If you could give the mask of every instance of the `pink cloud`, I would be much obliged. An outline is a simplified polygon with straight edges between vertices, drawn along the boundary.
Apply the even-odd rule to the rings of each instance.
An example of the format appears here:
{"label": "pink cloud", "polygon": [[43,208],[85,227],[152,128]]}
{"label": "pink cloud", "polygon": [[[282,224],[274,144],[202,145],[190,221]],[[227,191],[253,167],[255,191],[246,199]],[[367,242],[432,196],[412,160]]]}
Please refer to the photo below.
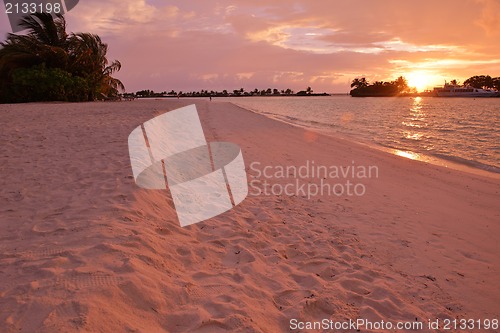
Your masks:
{"label": "pink cloud", "polygon": [[[299,90],[311,85],[315,91],[349,91],[349,80],[360,75],[386,80],[441,59],[453,59],[462,61],[459,67],[450,62],[437,73],[447,79],[450,74],[460,79],[476,74],[500,75],[498,63],[492,62],[500,50],[497,42],[499,17],[493,9],[499,7],[495,0],[438,1],[401,2],[396,0],[372,1],[299,1],[279,0],[235,1],[221,0],[215,4],[203,1],[188,2],[149,0],[110,0],[106,1],[88,0],[79,4],[67,17],[69,30],[98,33],[109,45],[109,59],[120,59],[124,67],[117,76],[124,81],[129,91],[144,89],[164,90],[233,89],[274,88]],[[0,31],[4,36],[9,28],[2,19]]]}

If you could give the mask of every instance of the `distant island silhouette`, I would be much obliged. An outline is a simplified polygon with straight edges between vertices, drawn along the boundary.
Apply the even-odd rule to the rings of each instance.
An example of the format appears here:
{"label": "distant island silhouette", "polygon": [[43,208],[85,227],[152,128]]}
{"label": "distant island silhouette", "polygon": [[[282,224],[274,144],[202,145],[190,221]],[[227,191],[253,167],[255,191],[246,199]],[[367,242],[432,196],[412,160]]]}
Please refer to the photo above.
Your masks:
{"label": "distant island silhouette", "polygon": [[230,91],[226,90],[219,91],[209,90],[194,91],[188,92],[170,90],[170,92],[165,91],[161,92],[155,92],[152,90],[141,90],[134,93],[126,93],[122,96],[127,99],[136,98],[163,98],[168,97],[172,98],[187,97],[240,97],[263,96],[331,96],[331,94],[325,92],[319,93],[315,93],[311,87],[307,87],[307,88],[296,93],[292,90],[290,88],[281,90],[268,88],[266,89],[260,89],[256,88],[250,91],[246,91],[242,88]]}
{"label": "distant island silhouette", "polygon": [[[417,92],[416,88],[408,86],[407,80],[402,76],[391,82],[377,81],[372,84],[371,85],[365,77],[354,79],[351,84],[352,89],[349,94],[353,97],[388,97],[401,96],[405,97],[410,96],[434,96],[434,92],[431,91]],[[463,86],[479,89],[494,89],[498,91],[500,90],[500,77],[493,78],[489,75],[475,75],[464,81]],[[451,85],[459,86],[458,80],[450,80]]]}

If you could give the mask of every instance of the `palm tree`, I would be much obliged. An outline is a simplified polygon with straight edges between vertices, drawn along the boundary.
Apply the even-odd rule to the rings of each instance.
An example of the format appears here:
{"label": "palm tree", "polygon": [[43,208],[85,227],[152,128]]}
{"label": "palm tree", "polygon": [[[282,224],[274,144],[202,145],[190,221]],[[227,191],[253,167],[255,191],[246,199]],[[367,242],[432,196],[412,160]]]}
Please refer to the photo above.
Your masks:
{"label": "palm tree", "polygon": [[85,77],[91,86],[95,88],[90,91],[89,101],[95,99],[99,94],[103,94],[107,96],[113,95],[117,95],[119,89],[124,90],[124,86],[121,81],[110,76],[121,69],[121,63],[115,59],[110,65],[106,57],[107,49],[107,44],[103,43],[98,35],[86,33],[79,33],[71,35],[68,40],[69,44],[68,48],[70,59],[70,72],[74,75]]}
{"label": "palm tree", "polygon": [[399,76],[394,82],[398,90],[399,93],[404,92],[408,90],[408,84],[406,79],[403,76]]}
{"label": "palm tree", "polygon": [[365,77],[364,77],[360,79],[356,78],[353,80],[351,84],[351,88],[355,88],[354,87],[358,88],[362,88],[368,86],[369,84]]}
{"label": "palm tree", "polygon": [[[107,44],[103,43],[99,36],[87,33],[66,34],[66,21],[62,15],[53,16],[46,13],[36,13],[25,17],[19,25],[28,30],[28,34],[24,35],[9,34],[7,40],[0,44],[0,100],[8,99],[7,95],[23,88],[15,86],[15,72],[21,69],[38,70],[40,66],[50,74],[56,69],[60,69],[69,80],[63,84],[74,82],[83,83],[87,86],[81,93],[86,94],[85,99],[92,100],[102,94],[108,96],[117,94],[119,89],[124,90],[123,82],[110,76],[121,69],[120,61],[114,61],[110,63],[106,57],[107,49]],[[45,82],[38,82],[42,86]],[[60,99],[67,99],[65,95]]]}
{"label": "palm tree", "polygon": [[40,14],[26,17],[21,21],[20,25],[25,28],[30,30],[30,34],[22,35],[9,34],[5,42],[0,43],[0,76],[3,82],[10,84],[13,72],[19,68],[25,68],[35,66],[44,63],[48,66],[54,68],[65,68],[67,61],[67,55],[64,48],[67,36],[65,32],[65,22],[62,16],[58,15],[55,21],[50,14]]}
{"label": "palm tree", "polygon": [[107,96],[114,96],[118,95],[119,90],[124,91],[125,87],[123,83],[118,79],[110,76],[121,69],[121,64],[118,60],[114,60],[109,66],[106,66],[99,77],[98,81],[100,85],[99,87],[101,92]]}

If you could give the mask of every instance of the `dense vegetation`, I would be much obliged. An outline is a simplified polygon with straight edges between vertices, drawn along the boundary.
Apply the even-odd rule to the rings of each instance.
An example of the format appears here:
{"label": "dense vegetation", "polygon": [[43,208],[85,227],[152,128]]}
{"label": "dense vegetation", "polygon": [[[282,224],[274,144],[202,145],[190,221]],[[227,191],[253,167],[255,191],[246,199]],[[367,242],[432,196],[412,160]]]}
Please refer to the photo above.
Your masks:
{"label": "dense vegetation", "polygon": [[311,87],[307,87],[307,90],[302,90],[296,93],[291,89],[281,90],[268,88],[261,90],[257,88],[246,92],[244,88],[237,89],[232,91],[224,90],[220,91],[208,90],[195,91],[185,92],[181,91],[177,92],[173,90],[169,92],[155,92],[152,90],[142,90],[135,93],[128,93],[123,96],[128,97],[137,97],[141,98],[146,97],[231,97],[254,96],[325,96],[329,94],[325,93],[314,93]]}
{"label": "dense vegetation", "polygon": [[[350,91],[350,95],[356,97],[366,97],[371,96],[375,97],[384,96],[393,96],[413,94],[416,93],[416,89],[408,86],[406,79],[404,77],[400,76],[397,80],[389,82],[378,81],[372,84],[371,84],[364,78],[356,78],[352,81],[351,86],[352,90]],[[495,89],[500,91],[500,77],[493,78],[488,75],[481,75],[479,76],[473,76],[464,81],[464,86],[471,86],[480,89]],[[452,80],[449,82],[453,85],[459,85],[458,80]]]}
{"label": "dense vegetation", "polygon": [[118,95],[119,90],[125,89],[121,81],[110,76],[115,72],[120,70],[121,66],[119,61],[108,62],[106,55],[108,45],[102,42],[99,36],[88,33],[66,33],[66,23],[62,14],[55,17],[49,14],[37,13],[25,17],[20,25],[29,30],[26,35],[9,34],[7,40],[0,44],[0,102],[69,101],[89,101]]}
{"label": "dense vegetation", "polygon": [[351,84],[351,88],[355,88],[350,91],[350,95],[356,97],[367,97],[371,96],[375,97],[382,96],[395,96],[399,94],[414,92],[408,86],[406,79],[401,76],[399,78],[391,82],[377,81],[375,83],[371,84],[364,78],[359,79],[357,78],[353,80]]}
{"label": "dense vegetation", "polygon": [[464,81],[464,85],[468,85],[478,89],[495,89],[500,91],[500,77],[498,77],[492,78],[491,76],[487,75],[482,75],[478,76],[473,76],[468,79]]}

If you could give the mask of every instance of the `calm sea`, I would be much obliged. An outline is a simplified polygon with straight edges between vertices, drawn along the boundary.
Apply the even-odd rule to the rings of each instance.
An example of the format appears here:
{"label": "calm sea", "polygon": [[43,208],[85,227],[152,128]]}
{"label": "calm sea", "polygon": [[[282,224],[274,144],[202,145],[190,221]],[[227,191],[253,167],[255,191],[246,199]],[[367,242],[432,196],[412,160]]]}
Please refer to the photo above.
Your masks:
{"label": "calm sea", "polygon": [[331,96],[327,97],[260,97],[226,98],[222,99],[279,120],[314,129],[353,140],[387,149],[397,154],[411,158],[430,161],[448,161],[491,172],[500,173],[500,98],[434,98],[430,97],[404,98],[353,98],[349,96]]}

